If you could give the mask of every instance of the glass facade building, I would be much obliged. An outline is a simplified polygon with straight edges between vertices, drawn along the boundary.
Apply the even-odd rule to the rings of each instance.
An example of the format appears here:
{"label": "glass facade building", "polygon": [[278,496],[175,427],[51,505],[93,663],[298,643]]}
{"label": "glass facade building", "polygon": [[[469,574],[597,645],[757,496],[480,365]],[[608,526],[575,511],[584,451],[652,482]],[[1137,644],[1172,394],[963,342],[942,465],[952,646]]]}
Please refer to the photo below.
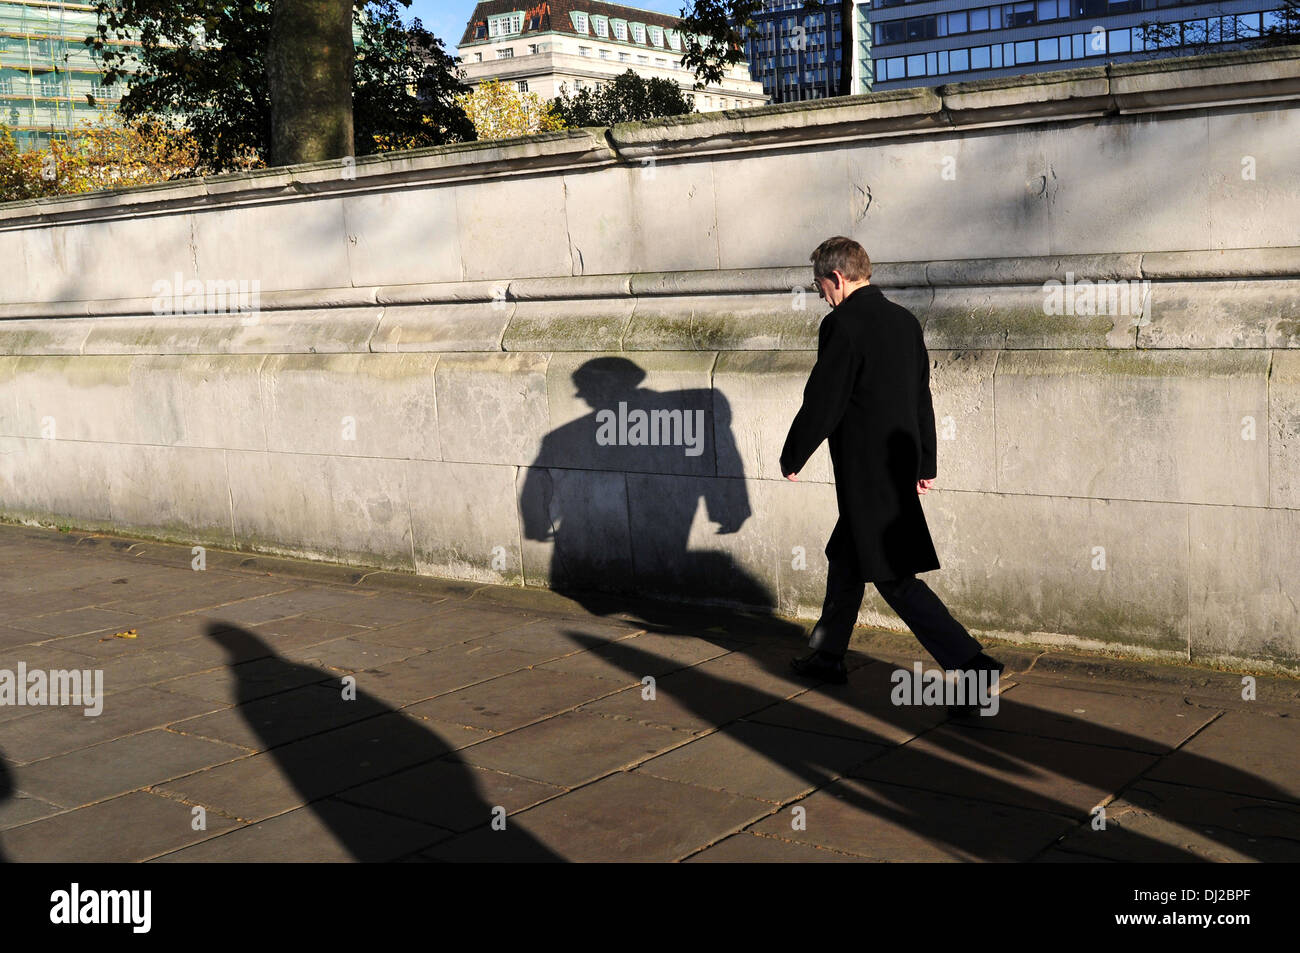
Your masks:
{"label": "glass facade building", "polygon": [[1259,39],[1262,33],[1283,23],[1283,0],[1224,0],[1212,3],[1171,0],[1032,0],[995,4],[962,0],[873,0],[870,16],[873,44],[874,90],[933,85],[987,77],[1012,75],[1174,55],[1186,55],[1232,49]]}
{"label": "glass facade building", "polygon": [[[759,82],[772,102],[800,101],[837,95],[842,58],[845,54],[841,41],[840,0],[825,0],[815,12],[806,9],[804,0],[765,0],[762,10],[754,15],[755,28],[740,28],[752,77]],[[870,35],[866,28],[866,7],[857,7],[858,15],[855,27],[855,41],[852,45],[854,92],[869,92]]]}
{"label": "glass facade building", "polygon": [[103,87],[101,65],[82,41],[95,33],[97,19],[92,8],[85,4],[50,2],[43,0],[0,0],[0,122],[9,127],[20,149],[44,148],[52,138],[65,138],[84,121],[95,121],[103,109],[115,105],[122,90]]}

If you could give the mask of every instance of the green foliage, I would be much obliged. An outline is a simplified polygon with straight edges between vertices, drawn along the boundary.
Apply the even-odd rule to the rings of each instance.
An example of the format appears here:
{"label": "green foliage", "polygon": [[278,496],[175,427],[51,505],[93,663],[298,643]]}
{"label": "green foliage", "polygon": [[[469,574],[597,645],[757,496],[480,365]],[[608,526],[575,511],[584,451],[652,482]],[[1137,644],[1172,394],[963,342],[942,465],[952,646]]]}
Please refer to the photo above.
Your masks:
{"label": "green foliage", "polygon": [[[203,171],[224,171],[247,166],[251,156],[264,161],[270,153],[271,123],[266,57],[271,30],[271,6],[264,0],[90,0],[100,18],[96,35],[84,41],[103,58],[106,84],[126,84],[119,110],[128,119],[149,115],[181,118],[198,144]],[[355,59],[353,87],[357,154],[369,154],[395,142],[404,145],[436,145],[472,137],[472,129],[453,100],[463,89],[442,43],[416,21],[408,32],[400,23],[400,12],[411,0],[363,0],[353,7],[364,45]],[[109,44],[109,40],[135,39],[140,46],[127,48]]]}
{"label": "green foliage", "polygon": [[740,32],[741,27],[754,28],[753,16],[762,10],[762,0],[693,0],[691,7],[680,11],[681,19],[677,27],[683,32],[684,48],[683,65],[695,73],[698,86],[720,83],[729,68],[745,60],[745,55]]}
{"label": "green foliage", "polygon": [[584,126],[608,126],[623,122],[636,121],[687,114],[694,111],[694,107],[673,80],[658,77],[647,80],[630,69],[596,90],[586,87],[571,95],[566,89],[552,101],[553,107],[563,119],[565,126],[572,128]]}

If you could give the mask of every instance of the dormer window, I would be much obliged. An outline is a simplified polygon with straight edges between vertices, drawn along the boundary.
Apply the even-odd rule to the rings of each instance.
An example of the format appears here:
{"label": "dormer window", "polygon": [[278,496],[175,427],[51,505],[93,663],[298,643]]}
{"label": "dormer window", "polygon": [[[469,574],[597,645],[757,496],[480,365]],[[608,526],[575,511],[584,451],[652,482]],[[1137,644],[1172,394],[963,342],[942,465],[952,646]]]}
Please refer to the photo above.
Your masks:
{"label": "dormer window", "polygon": [[497,37],[519,34],[522,30],[524,13],[521,10],[489,19],[489,37]]}
{"label": "dormer window", "polygon": [[634,42],[641,44],[646,44],[646,32],[645,25],[640,23],[634,23],[630,25]]}
{"label": "dormer window", "polygon": [[628,24],[626,20],[616,19],[611,21],[614,37],[619,40],[626,41],[628,38]]}
{"label": "dormer window", "polygon": [[595,34],[599,37],[605,38],[609,38],[609,19],[605,16],[599,16],[593,15],[591,19]]}
{"label": "dormer window", "polygon": [[589,31],[588,15],[583,12],[571,12],[571,18],[575,31],[580,34],[587,35]]}
{"label": "dormer window", "polygon": [[665,30],[665,34],[669,47],[675,51],[680,51],[682,47],[680,32],[675,30]]}
{"label": "dormer window", "polygon": [[664,44],[664,31],[662,27],[652,25],[649,29],[650,38],[652,45],[663,48]]}

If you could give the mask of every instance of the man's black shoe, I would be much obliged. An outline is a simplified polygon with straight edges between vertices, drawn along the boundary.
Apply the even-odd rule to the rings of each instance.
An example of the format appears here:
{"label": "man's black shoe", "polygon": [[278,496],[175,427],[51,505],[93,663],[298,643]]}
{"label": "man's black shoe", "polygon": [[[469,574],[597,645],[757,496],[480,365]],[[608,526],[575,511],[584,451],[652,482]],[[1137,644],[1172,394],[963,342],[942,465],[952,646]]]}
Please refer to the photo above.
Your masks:
{"label": "man's black shoe", "polygon": [[[1005,668],[1004,664],[992,658],[982,651],[962,666],[962,671],[981,672],[996,672],[999,678]],[[973,704],[949,705],[946,709],[949,717],[958,718],[970,717],[980,712],[981,705]]]}
{"label": "man's black shoe", "polygon": [[792,659],[790,665],[795,672],[805,676],[837,684],[843,684],[847,682],[847,672],[843,659],[828,655],[819,650],[815,650],[808,655]]}

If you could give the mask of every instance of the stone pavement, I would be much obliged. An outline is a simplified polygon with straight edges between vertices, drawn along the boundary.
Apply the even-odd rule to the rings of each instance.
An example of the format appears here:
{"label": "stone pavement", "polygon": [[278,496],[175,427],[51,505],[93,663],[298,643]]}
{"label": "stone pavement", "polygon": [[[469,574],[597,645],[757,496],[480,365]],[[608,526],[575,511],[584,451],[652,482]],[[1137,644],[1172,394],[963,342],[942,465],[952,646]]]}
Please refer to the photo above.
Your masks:
{"label": "stone pavement", "polygon": [[1243,700],[1241,675],[999,645],[991,650],[1008,665],[997,715],[953,721],[942,708],[891,705],[890,673],[922,657],[910,636],[859,631],[848,686],[819,686],[792,676],[786,660],[802,648],[803,628],[751,615],[470,584],[209,550],[205,571],[194,571],[189,547],[6,525],[0,527],[0,673],[79,670],[103,673],[102,713],[88,716],[81,706],[0,705],[0,856],[17,861],[535,860],[754,861],[1300,861],[1300,681],[1259,677],[1257,700]]}

